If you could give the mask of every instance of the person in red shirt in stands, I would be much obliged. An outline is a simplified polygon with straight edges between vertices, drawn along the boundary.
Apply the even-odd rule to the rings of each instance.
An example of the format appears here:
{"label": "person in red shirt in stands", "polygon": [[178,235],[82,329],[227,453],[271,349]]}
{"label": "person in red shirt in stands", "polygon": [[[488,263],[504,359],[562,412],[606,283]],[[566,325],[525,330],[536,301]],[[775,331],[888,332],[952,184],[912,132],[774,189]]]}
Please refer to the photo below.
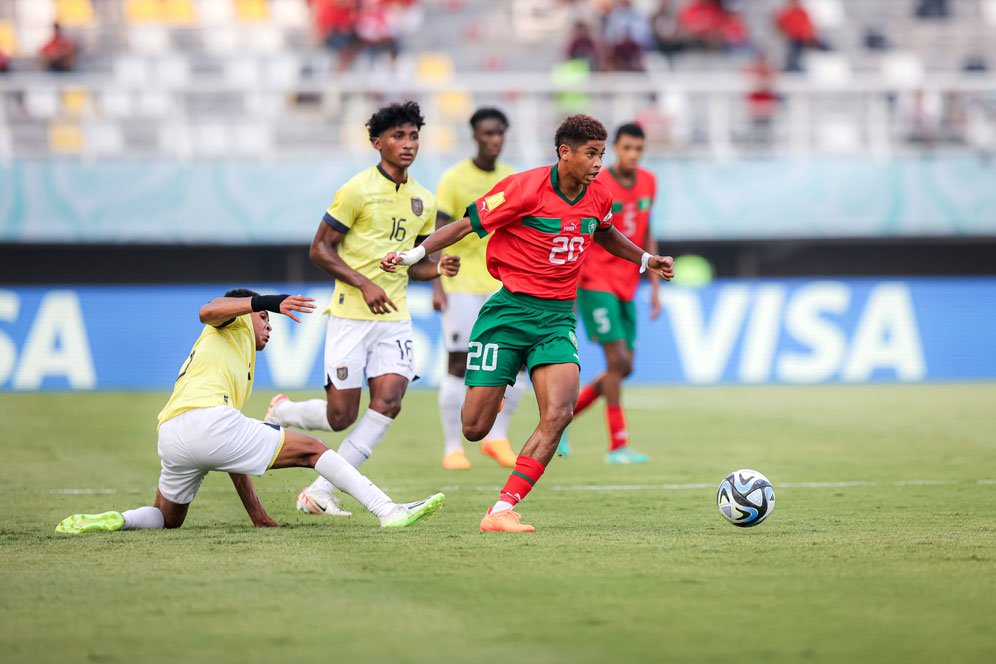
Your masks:
{"label": "person in red shirt in stands", "polygon": [[818,38],[815,28],[806,9],[802,5],[800,0],[788,0],[787,4],[776,14],[775,24],[778,29],[788,41],[785,70],[795,72],[802,71],[801,59],[804,51],[813,48],[821,50],[827,50],[828,46]]}
{"label": "person in red shirt in stands", "polygon": [[40,66],[49,71],[60,72],[66,72],[74,69],[77,52],[77,46],[75,42],[64,35],[58,22],[53,24],[53,35],[42,47],[39,53]]}
{"label": "person in red shirt in stands", "polygon": [[9,65],[9,59],[7,55],[0,49],[0,72],[7,72]]}
{"label": "person in red shirt in stands", "polygon": [[679,11],[677,19],[679,32],[683,34],[692,47],[711,47],[716,45],[718,37],[724,18],[724,12],[719,0],[692,0]]}
{"label": "person in red shirt in stands", "polygon": [[357,49],[356,22],[357,18],[357,0],[313,0],[312,6],[314,17],[315,28],[318,38],[327,49],[338,53],[339,57],[338,69],[343,70],[348,68],[355,56]]}

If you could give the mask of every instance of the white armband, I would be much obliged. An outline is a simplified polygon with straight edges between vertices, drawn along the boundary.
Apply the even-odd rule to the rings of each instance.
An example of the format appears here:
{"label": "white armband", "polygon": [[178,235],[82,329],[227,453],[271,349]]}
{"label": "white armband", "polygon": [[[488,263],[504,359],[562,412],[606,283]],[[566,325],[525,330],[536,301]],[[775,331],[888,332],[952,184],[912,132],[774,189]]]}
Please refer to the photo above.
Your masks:
{"label": "white armband", "polygon": [[645,272],[648,268],[649,259],[653,258],[653,255],[645,251],[641,259],[640,270],[641,274]]}
{"label": "white armband", "polygon": [[425,256],[426,252],[423,246],[420,245],[407,252],[399,252],[399,256],[401,259],[401,264],[406,265],[412,265],[420,261]]}

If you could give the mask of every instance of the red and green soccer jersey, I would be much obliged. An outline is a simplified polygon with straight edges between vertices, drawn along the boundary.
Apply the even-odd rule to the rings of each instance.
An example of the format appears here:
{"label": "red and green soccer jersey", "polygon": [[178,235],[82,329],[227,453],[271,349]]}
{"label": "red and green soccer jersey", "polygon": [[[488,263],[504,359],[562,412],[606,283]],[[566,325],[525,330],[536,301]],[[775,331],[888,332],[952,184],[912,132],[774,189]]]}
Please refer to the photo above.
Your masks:
{"label": "red and green soccer jersey", "polygon": [[[645,246],[650,220],[650,215],[656,192],[656,181],[654,175],[646,170],[637,167],[635,184],[630,188],[624,187],[609,169],[602,170],[594,181],[604,183],[611,192],[613,202],[612,209],[614,226],[635,244],[641,247]],[[592,247],[581,274],[580,287],[584,289],[611,293],[622,301],[632,301],[639,284],[640,276],[638,267],[632,263],[613,255],[597,245]]]}
{"label": "red and green soccer jersey", "polygon": [[551,300],[574,300],[584,256],[592,247],[594,233],[612,228],[612,197],[608,188],[597,180],[583,189],[576,199],[570,200],[560,191],[557,166],[546,166],[507,176],[466,209],[473,229],[481,238],[493,232],[487,251],[487,266],[490,273],[509,291]]}

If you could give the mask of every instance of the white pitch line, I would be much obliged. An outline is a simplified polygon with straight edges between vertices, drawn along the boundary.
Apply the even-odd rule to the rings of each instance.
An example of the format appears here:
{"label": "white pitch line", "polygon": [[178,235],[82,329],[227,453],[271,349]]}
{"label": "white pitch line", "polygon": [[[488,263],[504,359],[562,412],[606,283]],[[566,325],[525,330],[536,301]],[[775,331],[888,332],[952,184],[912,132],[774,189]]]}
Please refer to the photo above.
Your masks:
{"label": "white pitch line", "polygon": [[[776,488],[841,488],[887,486],[901,487],[944,486],[966,484],[996,486],[996,479],[981,479],[976,481],[940,480],[906,480],[890,482],[861,481],[809,482],[776,482]],[[555,491],[673,491],[710,489],[714,485],[702,483],[674,484],[655,484],[575,485],[543,484],[543,489]],[[149,490],[105,488],[59,488],[50,490],[50,494],[69,495],[145,494]],[[498,485],[448,485],[442,487],[440,491],[466,491],[485,492],[499,491],[502,487]],[[230,493],[231,488],[202,488],[199,493]],[[261,487],[257,491],[264,492],[283,493],[294,492],[290,489]],[[410,491],[427,485],[407,486],[387,487],[392,491]]]}

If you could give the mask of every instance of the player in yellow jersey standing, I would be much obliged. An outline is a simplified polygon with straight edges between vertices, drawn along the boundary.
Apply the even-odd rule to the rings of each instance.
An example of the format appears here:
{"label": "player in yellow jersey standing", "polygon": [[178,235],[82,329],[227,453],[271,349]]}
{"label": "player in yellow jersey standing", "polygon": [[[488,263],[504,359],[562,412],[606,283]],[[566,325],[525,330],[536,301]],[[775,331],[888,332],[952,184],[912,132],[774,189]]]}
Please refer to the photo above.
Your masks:
{"label": "player in yellow jersey standing", "polygon": [[[489,239],[469,235],[450,247],[449,251],[461,259],[459,273],[453,277],[445,277],[433,283],[435,310],[440,311],[443,336],[448,355],[448,367],[439,389],[439,405],[445,444],[442,467],[451,470],[463,470],[472,467],[463,448],[461,413],[466,391],[464,377],[466,372],[470,334],[480,309],[502,285],[487,271],[486,252]],[[490,190],[501,180],[514,172],[510,166],[499,161],[509,123],[504,113],[498,109],[485,107],[477,110],[469,120],[478,152],[473,158],[462,161],[446,171],[440,179],[437,194],[437,229],[463,216],[468,205]],[[481,443],[481,451],[505,467],[514,467],[516,456],[512,450],[508,438],[509,424],[526,387],[527,381],[523,370],[514,384],[506,389],[504,406],[488,436]]]}
{"label": "player in yellow jersey standing", "polygon": [[[408,385],[415,375],[412,325],[406,302],[408,279],[429,281],[443,274],[456,275],[461,261],[456,256],[443,256],[438,263],[428,256],[406,270],[391,275],[379,269],[380,258],[387,252],[411,250],[435,229],[436,203],[432,193],[408,175],[419,148],[419,132],[425,121],[414,101],[380,108],[367,123],[371,144],[380,154],[380,162],[354,176],[336,192],[309,249],[311,261],[335,279],[335,288],[330,306],[324,358],[326,398],[293,403],[284,394],[273,397],[265,421],[311,430],[342,431],[357,421],[364,376],[370,392],[369,407],[340,445],[338,453],[357,468],[369,458],[401,410],[401,404]],[[334,495],[334,485],[321,476],[299,494],[296,508],[309,514],[348,515]]]}
{"label": "player in yellow jersey standing", "polygon": [[205,325],[180,371],[170,398],[159,415],[158,452],[161,459],[161,472],[154,504],[126,511],[71,515],[58,524],[56,532],[71,534],[118,530],[180,528],[204,477],[211,471],[228,472],[254,526],[271,527],[278,525],[267,514],[248,475],[261,475],[269,468],[310,467],[338,484],[380,519],[382,527],[405,527],[434,512],[442,501],[442,493],[414,503],[396,504],[355,468],[316,438],[246,417],[240,412],[252,390],[257,351],[264,350],[272,330],[268,312],[281,313],[299,321],[294,312],[311,313],[314,300],[297,295],[263,295],[239,288],[200,307],[200,319]]}

